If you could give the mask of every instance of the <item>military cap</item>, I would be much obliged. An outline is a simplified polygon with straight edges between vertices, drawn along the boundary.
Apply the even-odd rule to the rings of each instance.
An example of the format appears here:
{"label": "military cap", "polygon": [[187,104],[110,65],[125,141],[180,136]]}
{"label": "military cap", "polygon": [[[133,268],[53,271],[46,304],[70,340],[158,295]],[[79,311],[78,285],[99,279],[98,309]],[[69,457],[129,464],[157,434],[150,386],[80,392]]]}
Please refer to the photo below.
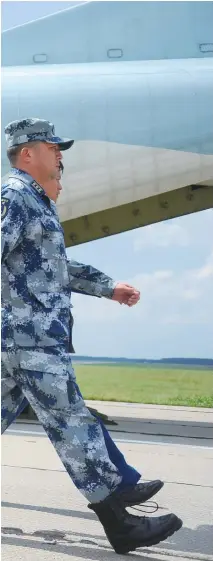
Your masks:
{"label": "military cap", "polygon": [[26,119],[18,120],[10,122],[5,128],[5,134],[6,138],[7,148],[10,148],[18,146],[22,144],[38,141],[50,143],[59,145],[60,150],[63,151],[69,149],[73,145],[74,141],[69,139],[56,136],[55,132],[55,128],[53,124],[49,121],[36,118],[28,118]]}

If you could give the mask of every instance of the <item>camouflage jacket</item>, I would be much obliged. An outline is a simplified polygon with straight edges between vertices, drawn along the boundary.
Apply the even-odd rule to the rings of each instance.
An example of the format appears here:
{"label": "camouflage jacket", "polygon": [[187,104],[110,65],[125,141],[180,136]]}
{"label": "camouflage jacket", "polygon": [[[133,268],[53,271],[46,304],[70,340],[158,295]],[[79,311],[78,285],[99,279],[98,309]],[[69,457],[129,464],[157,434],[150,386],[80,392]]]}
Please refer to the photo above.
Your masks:
{"label": "camouflage jacket", "polygon": [[112,279],[96,269],[88,265],[84,265],[73,260],[67,260],[63,230],[60,224],[55,204],[48,198],[43,189],[33,178],[26,173],[17,169],[12,169],[2,187],[2,233],[1,237],[2,255],[2,350],[10,348],[37,348],[45,349],[50,353],[55,347],[67,352],[73,352],[71,336],[72,325],[71,304],[71,292],[74,291],[94,296],[111,298],[115,284]]}

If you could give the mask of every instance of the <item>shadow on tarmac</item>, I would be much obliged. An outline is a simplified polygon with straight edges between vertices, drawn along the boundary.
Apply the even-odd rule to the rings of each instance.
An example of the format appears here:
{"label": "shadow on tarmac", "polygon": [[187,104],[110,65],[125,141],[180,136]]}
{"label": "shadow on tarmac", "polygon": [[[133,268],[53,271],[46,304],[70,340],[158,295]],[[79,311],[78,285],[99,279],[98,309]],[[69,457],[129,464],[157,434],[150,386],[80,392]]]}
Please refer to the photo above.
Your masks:
{"label": "shadow on tarmac", "polygon": [[[108,543],[101,545],[94,540],[106,540],[105,536],[95,536],[87,534],[57,531],[58,530],[40,530],[26,535],[20,528],[10,528],[2,527],[2,544],[33,548],[34,549],[45,549],[69,555],[75,555],[79,557],[84,557],[92,561],[99,559],[100,549],[104,548],[106,550],[104,555],[106,560],[115,559],[113,551],[107,551],[109,546]],[[207,555],[212,555],[213,551],[213,525],[201,525],[193,529],[184,527],[167,540],[158,544],[159,552],[161,548],[166,554],[171,555],[171,551]],[[12,503],[3,501],[1,507],[29,510],[61,515],[88,520],[97,520],[96,515],[90,512],[51,508],[49,507]],[[54,542],[50,544],[43,542],[38,542],[33,539],[25,539],[25,536],[37,537]],[[81,548],[77,545],[71,546],[71,544],[75,544],[79,542],[86,545],[90,544],[92,549]],[[145,560],[144,555],[152,553],[150,549],[144,548],[141,559]],[[57,543],[57,540],[64,541],[64,545],[61,543]],[[99,547],[94,550],[94,546]]]}

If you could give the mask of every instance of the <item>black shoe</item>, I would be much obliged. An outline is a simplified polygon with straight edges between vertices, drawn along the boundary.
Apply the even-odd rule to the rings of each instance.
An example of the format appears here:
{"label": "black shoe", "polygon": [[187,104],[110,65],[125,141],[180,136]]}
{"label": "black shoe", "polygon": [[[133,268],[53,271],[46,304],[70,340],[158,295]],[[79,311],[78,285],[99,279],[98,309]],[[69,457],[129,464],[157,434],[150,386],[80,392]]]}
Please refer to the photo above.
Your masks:
{"label": "black shoe", "polygon": [[89,506],[97,515],[104,529],[106,535],[115,552],[119,554],[125,554],[138,548],[156,545],[160,542],[165,540],[175,532],[181,528],[182,522],[176,515],[172,514],[151,518],[134,516],[125,511],[124,507],[119,502],[118,493],[114,493],[99,503],[91,504]]}
{"label": "black shoe", "polygon": [[164,484],[161,480],[155,480],[150,482],[140,483],[134,486],[130,486],[123,490],[119,492],[119,500],[125,508],[126,507],[135,506],[145,502],[150,499],[156,494],[160,491]]}

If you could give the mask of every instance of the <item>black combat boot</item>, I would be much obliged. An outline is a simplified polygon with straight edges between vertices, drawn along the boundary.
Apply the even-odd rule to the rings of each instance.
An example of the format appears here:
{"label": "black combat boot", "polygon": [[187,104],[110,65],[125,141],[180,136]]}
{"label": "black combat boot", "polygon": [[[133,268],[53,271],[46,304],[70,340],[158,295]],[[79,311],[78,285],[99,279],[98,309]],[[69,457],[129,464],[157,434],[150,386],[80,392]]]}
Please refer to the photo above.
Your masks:
{"label": "black combat boot", "polygon": [[106,535],[115,552],[119,554],[125,554],[138,548],[156,545],[160,542],[165,540],[175,532],[181,528],[182,522],[176,515],[172,514],[151,518],[134,516],[125,511],[125,509],[120,502],[118,496],[118,492],[115,492],[100,503],[89,504],[89,508],[95,512],[99,519],[104,529]]}
{"label": "black combat boot", "polygon": [[155,480],[149,482],[139,483],[134,486],[129,486],[125,488],[119,492],[119,500],[124,507],[129,507],[138,505],[147,501],[160,491],[164,484],[161,480]]}

